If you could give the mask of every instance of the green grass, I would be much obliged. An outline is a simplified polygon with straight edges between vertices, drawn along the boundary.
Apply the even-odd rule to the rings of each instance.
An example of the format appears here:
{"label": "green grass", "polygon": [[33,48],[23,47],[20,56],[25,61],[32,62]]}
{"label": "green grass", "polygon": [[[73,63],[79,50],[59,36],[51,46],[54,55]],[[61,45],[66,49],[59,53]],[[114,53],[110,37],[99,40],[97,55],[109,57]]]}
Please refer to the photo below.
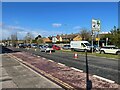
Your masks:
{"label": "green grass", "polygon": [[[118,55],[106,54],[94,53],[96,52],[92,53],[88,52],[87,54],[93,56],[103,57],[108,58],[115,58],[115,60],[118,59],[120,59],[120,56]],[[74,51],[68,50],[60,50],[56,52],[63,52],[72,53],[76,53]],[[85,52],[76,52],[79,54],[85,55]]]}
{"label": "green grass", "polygon": [[[113,60],[120,59],[120,56],[116,55],[108,54],[104,54],[94,53],[96,52],[92,53],[88,52],[87,54],[93,56],[103,57],[108,58],[116,58]],[[75,51],[67,50],[56,50],[56,52],[65,52],[73,54],[75,53]],[[79,54],[85,55],[85,52],[76,52]],[[31,50],[35,50],[34,48],[31,48]],[[40,50],[38,49],[37,49],[38,52]]]}

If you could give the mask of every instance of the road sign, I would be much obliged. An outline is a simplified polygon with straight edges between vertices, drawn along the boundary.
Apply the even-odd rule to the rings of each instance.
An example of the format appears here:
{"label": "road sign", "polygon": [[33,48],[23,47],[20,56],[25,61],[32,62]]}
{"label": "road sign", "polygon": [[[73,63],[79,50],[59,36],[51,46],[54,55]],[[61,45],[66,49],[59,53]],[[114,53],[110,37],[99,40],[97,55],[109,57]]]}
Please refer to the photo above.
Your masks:
{"label": "road sign", "polygon": [[100,20],[92,19],[92,30],[95,31],[100,31]]}

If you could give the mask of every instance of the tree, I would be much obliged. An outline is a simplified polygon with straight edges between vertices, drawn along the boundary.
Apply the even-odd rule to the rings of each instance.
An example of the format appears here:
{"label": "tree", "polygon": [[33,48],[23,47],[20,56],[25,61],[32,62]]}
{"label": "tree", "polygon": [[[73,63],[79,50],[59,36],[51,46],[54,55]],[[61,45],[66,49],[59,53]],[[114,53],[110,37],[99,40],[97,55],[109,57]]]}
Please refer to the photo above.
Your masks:
{"label": "tree", "polygon": [[32,34],[28,32],[25,37],[25,42],[27,43],[31,43],[33,38],[33,35]]}
{"label": "tree", "polygon": [[111,37],[111,40],[113,43],[115,45],[119,47],[120,47],[120,28],[117,29],[115,25],[114,27],[115,28],[111,30],[111,35],[110,33]]}
{"label": "tree", "polygon": [[39,38],[37,41],[38,45],[39,44],[43,43],[43,38]]}
{"label": "tree", "polygon": [[120,28],[116,28],[116,26],[114,26],[114,27],[110,32],[110,33],[103,36],[102,39],[106,40],[106,38],[110,39],[108,40],[108,44],[112,45],[111,44],[118,46],[119,48],[120,46]]}
{"label": "tree", "polygon": [[91,32],[86,29],[87,28],[83,28],[80,30],[80,34],[82,38],[82,40],[90,40],[91,38]]}

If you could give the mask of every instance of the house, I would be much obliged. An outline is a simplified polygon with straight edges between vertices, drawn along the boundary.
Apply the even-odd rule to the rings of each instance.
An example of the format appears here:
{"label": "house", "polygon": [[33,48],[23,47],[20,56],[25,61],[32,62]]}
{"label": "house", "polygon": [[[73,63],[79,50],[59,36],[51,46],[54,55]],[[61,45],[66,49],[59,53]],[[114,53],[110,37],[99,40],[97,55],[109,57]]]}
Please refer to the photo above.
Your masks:
{"label": "house", "polygon": [[72,41],[81,41],[82,39],[83,38],[79,35],[78,35],[72,39],[74,40]]}
{"label": "house", "polygon": [[52,39],[51,41],[50,38],[43,38],[43,43],[52,43]]}
{"label": "house", "polygon": [[52,43],[55,43],[59,41],[59,38],[56,36],[52,36]]}
{"label": "house", "polygon": [[82,40],[81,36],[78,34],[72,34],[66,35],[68,34],[62,35],[64,34],[60,35],[54,36],[52,38],[52,42],[56,43],[57,42],[62,42],[60,43],[65,42],[69,42],[75,40],[73,41],[78,41]]}

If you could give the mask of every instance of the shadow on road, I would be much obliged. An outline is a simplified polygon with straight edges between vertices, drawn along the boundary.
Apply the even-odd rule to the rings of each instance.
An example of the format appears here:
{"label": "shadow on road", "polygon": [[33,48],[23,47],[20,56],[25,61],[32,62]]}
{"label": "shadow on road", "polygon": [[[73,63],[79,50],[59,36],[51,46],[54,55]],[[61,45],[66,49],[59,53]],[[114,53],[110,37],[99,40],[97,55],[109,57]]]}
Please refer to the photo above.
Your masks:
{"label": "shadow on road", "polygon": [[14,51],[6,47],[2,46],[0,46],[0,54],[8,53],[12,53],[19,52],[21,51]]}

